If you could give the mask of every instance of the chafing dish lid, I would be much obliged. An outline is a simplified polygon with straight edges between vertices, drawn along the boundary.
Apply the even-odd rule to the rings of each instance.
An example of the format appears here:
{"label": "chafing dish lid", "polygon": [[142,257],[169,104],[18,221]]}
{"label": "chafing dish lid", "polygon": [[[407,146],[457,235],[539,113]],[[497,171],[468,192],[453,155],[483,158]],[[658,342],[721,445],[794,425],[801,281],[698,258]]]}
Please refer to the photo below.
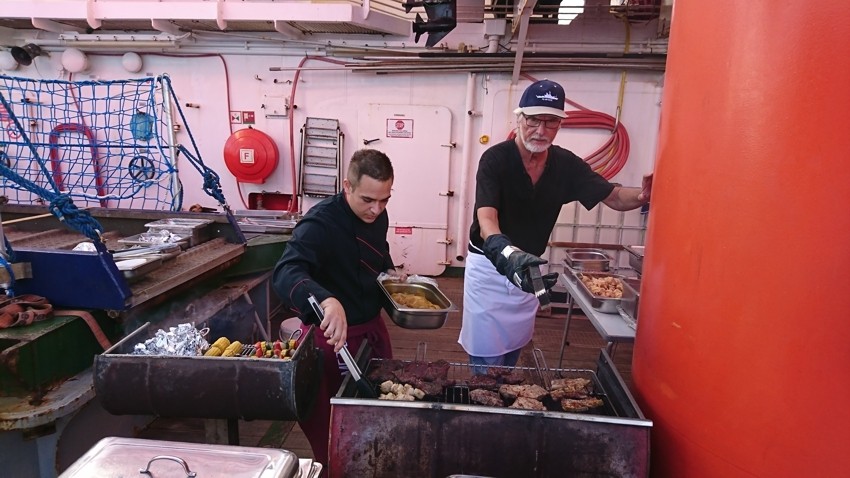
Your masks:
{"label": "chafing dish lid", "polygon": [[109,437],[101,440],[62,474],[59,478],[112,478],[118,476],[152,476],[139,473],[147,468],[155,476],[161,478],[180,477],[185,478],[189,472],[194,472],[198,477],[259,478],[296,478],[299,474],[299,459],[290,451],[278,449],[188,443],[139,439]]}

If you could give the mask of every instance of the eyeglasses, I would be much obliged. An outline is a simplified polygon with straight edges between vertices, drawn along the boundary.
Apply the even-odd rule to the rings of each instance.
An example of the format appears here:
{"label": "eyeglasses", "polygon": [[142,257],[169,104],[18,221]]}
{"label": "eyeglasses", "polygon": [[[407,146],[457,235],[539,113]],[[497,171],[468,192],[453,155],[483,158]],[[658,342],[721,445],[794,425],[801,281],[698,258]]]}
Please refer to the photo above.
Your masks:
{"label": "eyeglasses", "polygon": [[558,129],[561,125],[561,118],[556,118],[543,120],[534,116],[529,116],[522,114],[523,118],[525,119],[526,125],[532,128],[536,128],[543,124],[546,129]]}

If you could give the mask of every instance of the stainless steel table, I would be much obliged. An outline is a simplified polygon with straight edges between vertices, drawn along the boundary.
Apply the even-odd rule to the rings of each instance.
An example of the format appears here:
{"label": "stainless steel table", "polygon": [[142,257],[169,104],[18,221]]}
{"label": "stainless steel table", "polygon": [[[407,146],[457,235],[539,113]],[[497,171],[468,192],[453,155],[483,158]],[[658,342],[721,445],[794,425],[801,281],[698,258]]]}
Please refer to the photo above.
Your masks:
{"label": "stainless steel table", "polygon": [[559,359],[558,368],[561,368],[569,330],[574,305],[578,305],[600,335],[607,343],[606,348],[610,356],[614,355],[617,343],[622,342],[633,343],[635,338],[635,323],[627,318],[615,313],[602,313],[592,307],[590,302],[580,290],[578,284],[572,280],[572,276],[561,273],[559,277],[559,283],[566,288],[568,297],[567,304],[568,311],[565,322]]}

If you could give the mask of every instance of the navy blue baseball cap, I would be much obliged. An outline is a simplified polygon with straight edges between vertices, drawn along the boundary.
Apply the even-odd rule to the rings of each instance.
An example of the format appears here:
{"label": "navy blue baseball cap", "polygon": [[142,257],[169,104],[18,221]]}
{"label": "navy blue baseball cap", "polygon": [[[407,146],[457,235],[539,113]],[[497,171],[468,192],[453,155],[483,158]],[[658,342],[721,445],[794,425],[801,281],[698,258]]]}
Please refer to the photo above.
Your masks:
{"label": "navy blue baseball cap", "polygon": [[551,115],[566,118],[566,114],[564,110],[565,98],[565,93],[563,87],[557,83],[546,79],[531,84],[524,92],[520,100],[518,108],[513,111],[517,114],[521,113],[527,116],[540,115]]}

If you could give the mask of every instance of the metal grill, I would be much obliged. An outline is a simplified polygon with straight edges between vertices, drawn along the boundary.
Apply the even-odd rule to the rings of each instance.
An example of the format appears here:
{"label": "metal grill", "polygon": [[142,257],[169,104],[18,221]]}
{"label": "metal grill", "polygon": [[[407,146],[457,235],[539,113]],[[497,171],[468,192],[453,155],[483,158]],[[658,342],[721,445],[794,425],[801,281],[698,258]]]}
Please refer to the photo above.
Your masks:
{"label": "metal grill", "polygon": [[[601,350],[597,370],[512,367],[489,367],[494,371],[525,375],[528,384],[541,385],[557,378],[589,378],[593,396],[603,398],[604,406],[581,413],[555,411],[549,408],[544,411],[470,404],[470,397],[473,366],[466,364],[448,364],[446,387],[427,401],[394,401],[359,398],[352,380],[348,376],[331,402],[332,408],[329,468],[330,476],[362,477],[426,476],[436,478],[459,474],[491,476],[533,476],[541,478],[572,476],[647,476],[649,464],[649,438],[652,422],[645,419],[612,364],[606,352]],[[374,359],[363,370],[371,371],[383,361]],[[404,365],[412,362],[394,361]]]}
{"label": "metal grill", "polygon": [[[587,388],[589,397],[602,399],[604,405],[586,411],[570,412],[614,417],[619,416],[595,372],[591,370],[581,369],[547,369],[544,364],[538,368],[493,366],[479,368],[470,364],[450,363],[442,393],[438,395],[427,395],[422,401],[424,407],[428,403],[441,403],[474,407],[499,408],[509,407],[495,407],[477,404],[470,399],[470,392],[478,387],[498,391],[498,387],[504,383],[497,380],[495,384],[475,384],[476,371],[479,377],[486,372],[486,376],[495,377],[510,375],[523,377],[522,385],[538,385],[550,392],[553,379],[571,379],[582,378],[591,381]],[[391,362],[401,367],[417,363],[417,361],[410,361],[371,359],[365,373],[367,377],[374,371],[379,369],[387,362]],[[559,402],[547,396],[541,400],[547,411],[565,413]],[[380,395],[380,384],[373,381],[378,395]],[[355,390],[347,397],[359,397]],[[420,364],[428,363],[420,361]]]}

